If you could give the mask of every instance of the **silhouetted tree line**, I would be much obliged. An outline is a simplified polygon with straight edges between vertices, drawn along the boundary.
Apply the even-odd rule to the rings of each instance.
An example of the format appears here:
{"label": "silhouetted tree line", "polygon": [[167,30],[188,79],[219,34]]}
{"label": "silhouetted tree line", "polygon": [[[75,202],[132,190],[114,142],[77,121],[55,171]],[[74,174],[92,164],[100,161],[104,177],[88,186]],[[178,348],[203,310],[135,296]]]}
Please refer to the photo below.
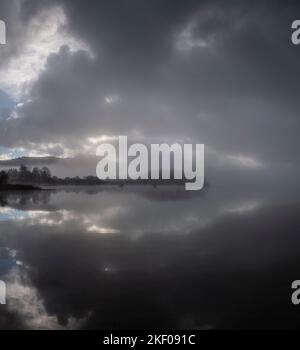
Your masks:
{"label": "silhouetted tree line", "polygon": [[0,174],[0,185],[4,185],[8,183],[8,175],[5,171],[1,171]]}
{"label": "silhouetted tree line", "polygon": [[0,171],[0,186],[8,183],[13,184],[33,184],[56,185],[98,185],[102,183],[97,177],[90,176],[83,178],[77,177],[71,178],[69,177],[62,179],[52,175],[50,169],[46,167],[39,168],[35,167],[31,169],[26,166],[21,165],[19,169],[10,169],[7,171]]}
{"label": "silhouetted tree line", "polygon": [[[151,185],[156,186],[160,184],[184,184],[185,179],[179,180],[141,180],[143,179],[135,180],[100,180],[95,176],[88,176],[83,178],[77,177],[70,178],[70,177],[62,179],[52,175],[50,170],[46,167],[38,168],[39,167],[34,167],[31,169],[26,166],[21,165],[19,169],[10,169],[7,171],[0,171],[0,186],[3,186],[7,184],[42,185],[60,185],[64,186],[69,185],[80,186],[89,186],[105,184],[109,184],[123,186],[127,184]],[[205,182],[205,187],[207,187],[209,183]]]}

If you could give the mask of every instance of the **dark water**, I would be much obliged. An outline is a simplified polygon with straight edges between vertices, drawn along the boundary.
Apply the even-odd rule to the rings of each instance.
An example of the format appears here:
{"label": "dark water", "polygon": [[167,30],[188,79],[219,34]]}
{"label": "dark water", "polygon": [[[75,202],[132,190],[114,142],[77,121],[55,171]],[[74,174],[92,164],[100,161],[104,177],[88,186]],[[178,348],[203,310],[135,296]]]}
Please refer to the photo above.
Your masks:
{"label": "dark water", "polygon": [[300,309],[291,303],[291,282],[300,278],[300,204],[289,194],[287,201],[281,195],[275,198],[273,193],[253,192],[234,194],[212,189],[197,193],[186,192],[183,188],[170,186],[164,188],[138,187],[125,188],[77,189],[21,194],[0,194],[0,279],[7,283],[7,305],[0,305],[0,328],[27,329],[123,329],[154,328],[197,329],[242,328],[300,328]]}

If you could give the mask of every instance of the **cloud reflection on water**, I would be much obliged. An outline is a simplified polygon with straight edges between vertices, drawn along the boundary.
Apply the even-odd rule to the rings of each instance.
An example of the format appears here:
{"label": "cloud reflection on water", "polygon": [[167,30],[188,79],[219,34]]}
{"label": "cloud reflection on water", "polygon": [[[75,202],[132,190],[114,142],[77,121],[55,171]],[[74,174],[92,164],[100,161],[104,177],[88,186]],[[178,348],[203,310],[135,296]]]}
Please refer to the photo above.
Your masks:
{"label": "cloud reflection on water", "polygon": [[[295,309],[291,307],[289,299],[289,283],[299,275],[299,208],[297,204],[277,202],[270,206],[267,196],[259,198],[258,193],[217,196],[212,191],[200,196],[182,197],[176,188],[178,200],[174,200],[174,189],[165,189],[165,198],[158,200],[154,194],[148,195],[150,188],[122,189],[106,189],[96,193],[55,191],[47,193],[47,198],[19,198],[15,195],[2,198],[3,205],[0,209],[0,245],[14,252],[7,269],[2,273],[0,278],[9,280],[9,306],[5,311],[1,311],[0,328],[138,328],[182,328],[199,329],[208,328],[286,326],[299,325],[300,320]],[[166,200],[169,191],[171,200]]]}

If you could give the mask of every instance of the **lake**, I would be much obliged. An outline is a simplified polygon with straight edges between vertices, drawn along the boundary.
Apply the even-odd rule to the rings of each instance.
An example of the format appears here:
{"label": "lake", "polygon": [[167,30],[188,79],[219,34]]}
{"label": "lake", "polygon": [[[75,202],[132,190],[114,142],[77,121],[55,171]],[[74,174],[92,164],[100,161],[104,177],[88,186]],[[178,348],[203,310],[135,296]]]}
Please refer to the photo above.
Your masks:
{"label": "lake", "polygon": [[297,194],[285,194],[268,189],[230,191],[230,185],[219,188],[210,187],[201,192],[187,192],[180,186],[132,186],[124,187],[105,186],[101,187],[66,187],[51,191],[20,193],[0,193],[0,279],[7,283],[7,305],[0,305],[0,328],[28,329],[184,329],[265,328],[296,328],[300,326],[300,311],[291,302],[291,282],[300,277],[300,205],[297,200]]}

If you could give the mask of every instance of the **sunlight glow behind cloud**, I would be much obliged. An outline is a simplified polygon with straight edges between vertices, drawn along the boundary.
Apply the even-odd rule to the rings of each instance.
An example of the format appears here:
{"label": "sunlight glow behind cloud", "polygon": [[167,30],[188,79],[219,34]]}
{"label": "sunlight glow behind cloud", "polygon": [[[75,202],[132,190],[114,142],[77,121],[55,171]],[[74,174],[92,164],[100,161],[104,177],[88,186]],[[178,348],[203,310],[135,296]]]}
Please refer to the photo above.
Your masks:
{"label": "sunlight glow behind cloud", "polygon": [[52,54],[59,52],[60,48],[67,45],[72,53],[81,50],[87,51],[92,58],[93,55],[89,46],[85,43],[76,39],[65,30],[67,19],[61,6],[56,6],[48,10],[41,11],[37,16],[33,18],[27,28],[23,28],[25,31],[25,44],[22,52],[16,57],[12,57],[4,67],[2,67],[0,74],[0,88],[16,97],[20,98],[22,94],[26,93],[31,83],[37,79],[40,73],[45,67],[48,57]]}

